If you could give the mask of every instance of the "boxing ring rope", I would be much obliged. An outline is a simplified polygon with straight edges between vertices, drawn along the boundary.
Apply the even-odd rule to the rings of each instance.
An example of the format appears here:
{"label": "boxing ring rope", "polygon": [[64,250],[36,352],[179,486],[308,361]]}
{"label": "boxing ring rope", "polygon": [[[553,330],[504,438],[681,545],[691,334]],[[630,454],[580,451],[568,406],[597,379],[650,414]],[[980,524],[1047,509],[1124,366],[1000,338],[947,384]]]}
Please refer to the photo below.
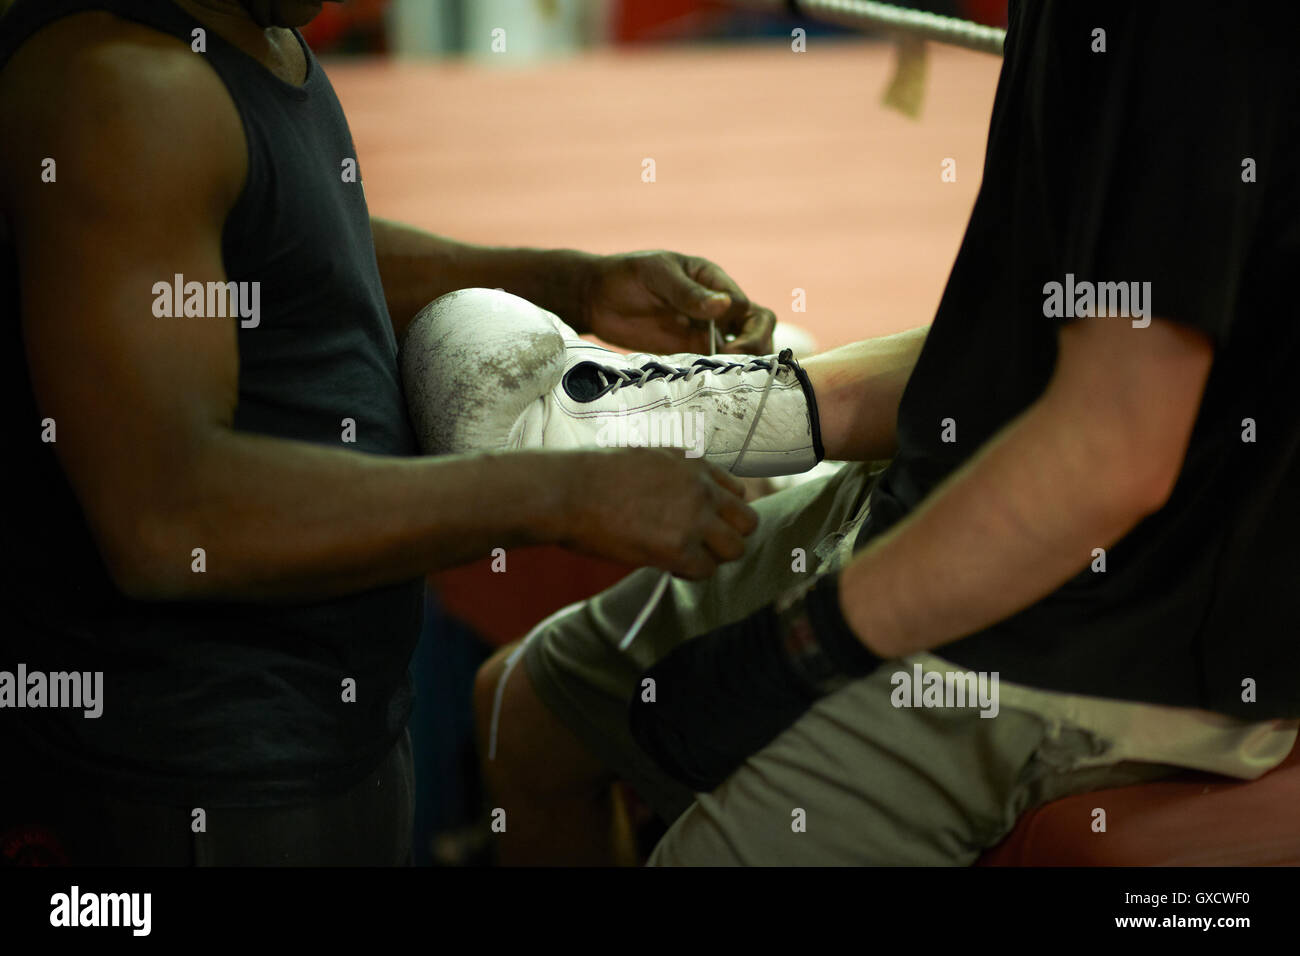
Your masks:
{"label": "boxing ring rope", "polygon": [[730,0],[733,6],[772,12],[783,12],[857,29],[877,28],[888,32],[947,44],[998,56],[1002,55],[1006,30],[966,20],[870,0]]}
{"label": "boxing ring rope", "polygon": [[1004,29],[980,24],[967,20],[871,0],[730,0],[732,7],[807,17],[857,29],[879,29],[893,35],[896,53],[894,74],[883,96],[884,105],[914,119],[920,115],[925,93],[927,70],[927,40],[998,56],[1002,56],[1006,33]]}

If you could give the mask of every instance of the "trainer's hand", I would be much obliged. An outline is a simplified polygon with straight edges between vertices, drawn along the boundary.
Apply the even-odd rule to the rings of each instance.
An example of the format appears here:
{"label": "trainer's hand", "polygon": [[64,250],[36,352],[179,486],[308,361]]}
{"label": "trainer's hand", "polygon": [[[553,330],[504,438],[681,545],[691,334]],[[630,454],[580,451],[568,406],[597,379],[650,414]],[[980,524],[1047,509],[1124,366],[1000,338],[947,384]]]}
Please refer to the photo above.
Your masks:
{"label": "trainer's hand", "polygon": [[687,459],[680,449],[632,448],[575,453],[566,469],[565,520],[560,542],[576,550],[633,565],[659,567],[687,579],[704,579],[713,574],[719,564],[737,559],[744,553],[745,539],[757,526],[757,513],[743,501],[743,488],[735,477],[700,459]]}
{"label": "trainer's hand", "polygon": [[734,354],[769,354],[772,350],[772,334],[777,320],[771,310],[753,304],[722,269],[708,260],[664,251],[648,251],[592,258],[585,265],[587,272],[583,305],[586,330],[614,345],[639,351],[662,354],[682,352],[709,353],[708,321],[716,322],[718,351]]}

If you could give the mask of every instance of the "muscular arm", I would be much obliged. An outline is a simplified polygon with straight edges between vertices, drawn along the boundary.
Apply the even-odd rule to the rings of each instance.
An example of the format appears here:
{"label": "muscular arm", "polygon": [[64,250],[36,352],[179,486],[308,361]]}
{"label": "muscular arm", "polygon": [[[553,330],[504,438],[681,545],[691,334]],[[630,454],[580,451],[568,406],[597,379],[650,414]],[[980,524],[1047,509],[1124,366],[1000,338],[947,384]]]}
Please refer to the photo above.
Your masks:
{"label": "muscular arm", "polygon": [[566,249],[537,249],[477,246],[442,238],[416,228],[372,217],[372,233],[394,330],[399,340],[423,305],[450,291],[471,287],[501,288],[552,311],[581,334],[592,333],[608,342],[634,350],[661,353],[707,350],[709,322],[716,322],[720,351],[737,354],[767,353],[776,316],[752,302],[724,271],[706,259],[663,250],[648,250],[605,257]]}
{"label": "muscular arm", "polygon": [[395,332],[399,340],[412,319],[430,301],[454,290],[473,287],[502,288],[559,315],[579,332],[586,332],[582,303],[583,267],[600,257],[572,250],[550,250],[478,246],[440,237],[418,228],[373,216],[371,222],[377,258]]}
{"label": "muscular arm", "polygon": [[[0,129],[16,148],[5,157],[6,205],[18,253],[28,363],[40,411],[57,421],[57,452],[117,586],[132,596],[157,599],[216,597],[250,600],[306,599],[341,594],[402,580],[515,544],[552,541],[635,563],[658,564],[692,577],[710,573],[717,558],[738,556],[753,519],[714,476],[666,453],[633,461],[624,453],[541,453],[436,459],[396,459],[237,432],[231,429],[238,395],[238,355],[234,322],[209,318],[154,318],[152,286],[179,273],[194,281],[225,281],[219,238],[245,174],[242,128],[224,87],[203,61],[174,40],[103,17],[98,39],[87,45],[72,18],[41,33],[10,63],[0,94]],[[671,502],[638,485],[642,473],[682,477]],[[41,158],[57,159],[57,183],[40,183]],[[191,551],[205,548],[207,573],[191,572]],[[651,533],[665,546],[645,548]]]}
{"label": "muscular arm", "polygon": [[841,604],[850,625],[865,645],[889,659],[940,646],[997,622],[1041,599],[1088,565],[1093,548],[1109,546],[1167,500],[1179,472],[1213,357],[1212,344],[1203,334],[1161,319],[1140,330],[1119,318],[1091,318],[1062,329],[1057,371],[1041,399],[1010,423],[906,519],[859,554],[841,577]]}

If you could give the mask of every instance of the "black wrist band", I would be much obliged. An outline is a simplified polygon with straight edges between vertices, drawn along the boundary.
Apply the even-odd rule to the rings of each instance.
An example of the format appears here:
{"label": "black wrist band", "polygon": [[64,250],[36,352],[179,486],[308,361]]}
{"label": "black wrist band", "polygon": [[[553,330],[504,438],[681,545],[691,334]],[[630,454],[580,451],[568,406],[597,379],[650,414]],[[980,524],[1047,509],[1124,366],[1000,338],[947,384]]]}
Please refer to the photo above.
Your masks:
{"label": "black wrist band", "polygon": [[824,576],[803,593],[778,604],[777,611],[784,647],[794,669],[806,685],[819,695],[829,693],[851,680],[871,672],[884,661],[864,646],[853,632],[844,618],[839,603],[838,573]]}
{"label": "black wrist band", "polygon": [[788,348],[778,355],[778,360],[792,368],[801,386],[808,406],[810,430],[813,441],[813,448],[816,461],[820,464],[825,458],[825,451],[820,430],[820,420],[816,396],[811,382],[805,370],[792,356]]}

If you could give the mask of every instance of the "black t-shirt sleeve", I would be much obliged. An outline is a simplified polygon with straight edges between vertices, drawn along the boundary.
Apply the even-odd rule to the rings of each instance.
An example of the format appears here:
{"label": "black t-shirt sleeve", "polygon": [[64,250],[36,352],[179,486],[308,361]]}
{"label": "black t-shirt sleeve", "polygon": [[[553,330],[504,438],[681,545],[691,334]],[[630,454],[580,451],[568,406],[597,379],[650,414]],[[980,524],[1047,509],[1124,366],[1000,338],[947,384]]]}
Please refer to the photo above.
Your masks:
{"label": "black t-shirt sleeve", "polygon": [[[1251,6],[1209,20],[1196,15],[1196,4],[1132,0],[1124,3],[1050,3],[1022,40],[1038,45],[1030,57],[1042,94],[1034,121],[1051,161],[1045,173],[1056,239],[1062,271],[1093,282],[1151,282],[1147,315],[1195,326],[1222,344],[1230,334],[1244,272],[1263,207],[1263,179],[1288,174],[1270,167],[1281,96],[1259,69],[1224,56],[1225,31],[1236,33],[1230,44],[1260,45],[1262,27]],[[1257,181],[1245,173],[1251,164]]]}

